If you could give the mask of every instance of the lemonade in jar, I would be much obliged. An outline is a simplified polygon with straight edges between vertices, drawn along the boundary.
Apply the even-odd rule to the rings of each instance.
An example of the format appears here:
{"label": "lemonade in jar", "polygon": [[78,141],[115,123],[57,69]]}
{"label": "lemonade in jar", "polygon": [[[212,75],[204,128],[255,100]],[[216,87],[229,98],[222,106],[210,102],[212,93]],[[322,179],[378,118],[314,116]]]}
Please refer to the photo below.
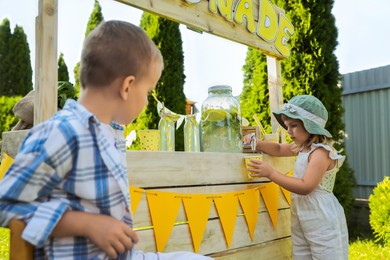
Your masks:
{"label": "lemonade in jar", "polygon": [[230,86],[223,85],[219,85],[208,88],[208,98],[203,102],[201,112],[202,145],[202,150],[205,152],[242,152],[242,140],[241,117],[241,112],[239,102],[237,99],[232,96],[232,90]]}

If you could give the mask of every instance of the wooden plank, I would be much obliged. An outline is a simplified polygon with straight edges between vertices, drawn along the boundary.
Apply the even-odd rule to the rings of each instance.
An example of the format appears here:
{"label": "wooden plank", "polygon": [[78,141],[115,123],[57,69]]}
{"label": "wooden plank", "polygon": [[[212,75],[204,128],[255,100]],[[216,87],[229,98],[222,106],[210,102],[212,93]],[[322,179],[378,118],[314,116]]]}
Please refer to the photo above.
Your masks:
{"label": "wooden plank", "polygon": [[[227,39],[256,48],[263,52],[263,53],[280,59],[284,58],[276,48],[274,43],[265,41],[255,33],[248,31],[246,27],[246,21],[241,24],[231,21],[226,20],[218,11],[214,13],[209,10],[209,1],[203,0],[199,1],[198,3],[192,4],[184,0],[150,0],[146,1],[134,0],[115,0],[117,1],[158,15],[188,26],[189,27],[199,31],[203,31]],[[259,18],[258,12],[259,8],[259,0],[251,1],[253,5],[253,16],[256,24]],[[273,7],[277,15],[284,12],[284,10],[278,7],[273,5]],[[233,8],[239,1],[237,0],[233,0]]]}
{"label": "wooden plank", "polygon": [[253,260],[264,259],[283,260],[292,258],[292,245],[291,238],[290,237],[263,243],[255,245],[232,250],[228,250],[221,253],[217,253],[208,255],[214,258],[220,260]]}
{"label": "wooden plank", "polygon": [[57,38],[58,16],[58,0],[39,0],[39,13],[36,19],[36,47],[35,82],[35,92],[34,115],[34,125],[35,125],[48,119],[57,111],[57,84],[58,79],[57,66]]}
{"label": "wooden plank", "polygon": [[[290,236],[290,212],[289,208],[284,210],[279,210],[278,219],[278,224],[276,229],[274,229],[269,218],[268,213],[264,212],[260,213],[255,232],[255,236],[253,242],[250,238],[246,223],[243,216],[237,218],[230,249],[236,249],[288,237]],[[228,249],[226,243],[219,219],[212,219],[207,224],[203,239],[199,249],[199,253],[204,255],[213,253],[222,252]],[[192,242],[188,225],[174,226],[164,252],[179,251],[193,251]],[[146,252],[155,252],[156,249],[153,230],[137,231],[140,241],[136,247]]]}
{"label": "wooden plank", "polygon": [[[133,151],[127,151],[128,176],[130,185],[144,188],[147,187],[181,186],[186,185],[191,186],[215,184],[248,183],[256,183],[270,181],[266,178],[256,178],[249,181],[243,159],[249,154],[237,153],[210,153],[166,152]],[[285,174],[292,170],[295,159],[294,157],[272,157],[264,154],[263,160],[268,162],[279,171]]]}
{"label": "wooden plank", "polygon": [[[283,104],[282,82],[281,67],[281,62],[271,57],[267,56],[267,64],[268,80],[269,98],[270,106],[270,110],[273,111],[281,108]],[[274,116],[271,116],[271,120],[272,132],[275,133],[279,124]],[[282,138],[283,140],[285,142],[285,138]]]}

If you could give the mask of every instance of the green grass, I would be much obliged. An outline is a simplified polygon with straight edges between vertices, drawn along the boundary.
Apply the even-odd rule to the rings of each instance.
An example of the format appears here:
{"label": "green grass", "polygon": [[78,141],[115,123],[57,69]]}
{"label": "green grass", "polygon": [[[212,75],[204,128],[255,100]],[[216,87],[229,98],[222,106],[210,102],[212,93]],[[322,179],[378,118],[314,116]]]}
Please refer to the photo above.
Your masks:
{"label": "green grass", "polygon": [[10,244],[9,240],[10,236],[10,232],[9,229],[0,227],[0,260],[8,260],[9,258],[9,248]]}

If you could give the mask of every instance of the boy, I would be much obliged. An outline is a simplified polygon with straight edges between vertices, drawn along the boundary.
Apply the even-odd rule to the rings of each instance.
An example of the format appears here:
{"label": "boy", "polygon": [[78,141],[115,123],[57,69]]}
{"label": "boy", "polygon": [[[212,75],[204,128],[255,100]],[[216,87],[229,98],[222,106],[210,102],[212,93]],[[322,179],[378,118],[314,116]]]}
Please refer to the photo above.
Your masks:
{"label": "boy", "polygon": [[119,124],[129,124],[137,117],[147,103],[147,95],[155,86],[161,75],[163,67],[163,61],[160,51],[140,28],[129,23],[121,21],[108,21],[100,24],[85,40],[81,57],[80,80],[83,90],[79,101],[68,100],[64,108],[47,121],[32,128],[23,142],[13,164],[0,184],[0,225],[5,227],[12,218],[22,219],[27,223],[22,238],[36,246],[35,258],[64,259],[105,259],[109,258],[124,259],[180,259],[184,258],[209,259],[200,255],[184,252],[162,254],[146,253],[133,250],[134,244],[138,242],[138,237],[132,229],[132,218],[130,209],[123,129]]}

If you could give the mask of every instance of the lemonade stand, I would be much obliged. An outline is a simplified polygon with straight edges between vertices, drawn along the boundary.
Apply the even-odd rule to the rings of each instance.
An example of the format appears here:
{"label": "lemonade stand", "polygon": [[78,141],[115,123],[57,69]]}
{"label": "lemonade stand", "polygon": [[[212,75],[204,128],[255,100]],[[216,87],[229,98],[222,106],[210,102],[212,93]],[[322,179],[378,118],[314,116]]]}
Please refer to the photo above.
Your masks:
{"label": "lemonade stand", "polygon": [[[265,178],[255,179],[248,178],[245,159],[249,155],[241,152],[228,153],[218,152],[128,151],[127,156],[132,211],[134,216],[134,227],[140,237],[139,249],[147,252],[192,251],[219,259],[291,259],[290,216],[290,198],[288,192]],[[120,0],[119,2],[165,17],[195,29],[217,35],[258,49],[267,55],[269,93],[271,110],[277,109],[282,106],[282,84],[280,60],[289,56],[288,40],[295,30],[285,15],[284,11],[267,0]],[[47,119],[56,112],[57,87],[57,20],[58,0],[39,0],[39,15],[36,20],[36,95],[34,122],[38,123]],[[31,252],[31,246],[23,244],[20,238],[20,229],[15,228],[11,241],[11,259],[31,259],[31,254],[20,256],[20,253]],[[263,154],[260,159],[267,161],[283,174],[291,174],[293,163],[292,159],[273,157]],[[277,128],[277,121],[273,118],[271,122],[273,133]],[[17,146],[18,141],[14,141],[13,147]],[[217,118],[222,115],[212,114]],[[14,138],[9,134],[9,141]]]}

